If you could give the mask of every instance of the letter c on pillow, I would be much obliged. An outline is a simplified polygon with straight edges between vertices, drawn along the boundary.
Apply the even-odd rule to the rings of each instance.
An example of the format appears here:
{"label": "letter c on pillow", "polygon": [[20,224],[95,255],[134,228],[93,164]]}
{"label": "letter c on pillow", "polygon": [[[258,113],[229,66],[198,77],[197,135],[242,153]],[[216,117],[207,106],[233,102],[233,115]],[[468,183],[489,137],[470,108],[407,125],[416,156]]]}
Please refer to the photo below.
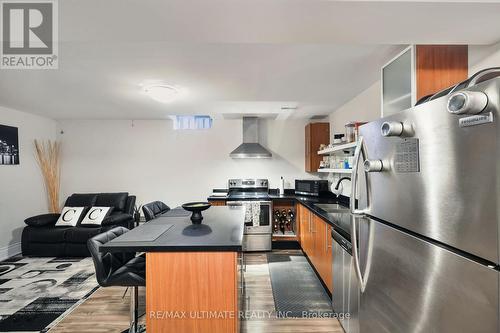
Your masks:
{"label": "letter c on pillow", "polygon": [[97,215],[98,216],[93,216],[94,212],[98,212],[98,214],[102,212],[102,209],[100,208],[98,208],[93,210],[89,213],[88,217],[90,220],[94,220],[99,216]]}
{"label": "letter c on pillow", "polygon": [[71,210],[67,210],[63,215],[62,218],[64,222],[68,222],[72,220],[73,216],[71,216],[68,220],[66,217],[67,214],[71,212],[72,214],[76,213],[76,210],[74,209],[69,209]]}

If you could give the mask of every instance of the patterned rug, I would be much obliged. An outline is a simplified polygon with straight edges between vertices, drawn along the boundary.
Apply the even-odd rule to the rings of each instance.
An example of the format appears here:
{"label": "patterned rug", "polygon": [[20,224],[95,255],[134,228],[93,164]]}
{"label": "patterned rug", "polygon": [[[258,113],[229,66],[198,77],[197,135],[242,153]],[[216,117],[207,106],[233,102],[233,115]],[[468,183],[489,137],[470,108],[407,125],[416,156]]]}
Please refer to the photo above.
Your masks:
{"label": "patterned rug", "polygon": [[301,255],[294,255],[279,253],[268,253],[267,256],[269,264],[269,269],[276,311],[287,314],[288,317],[303,318],[313,318],[322,317],[331,318],[335,315],[332,310],[331,300],[322,285],[305,256]]}
{"label": "patterned rug", "polygon": [[80,304],[98,288],[94,273],[94,266],[91,258],[33,258],[13,257],[0,263],[0,332],[46,332],[67,314]]}

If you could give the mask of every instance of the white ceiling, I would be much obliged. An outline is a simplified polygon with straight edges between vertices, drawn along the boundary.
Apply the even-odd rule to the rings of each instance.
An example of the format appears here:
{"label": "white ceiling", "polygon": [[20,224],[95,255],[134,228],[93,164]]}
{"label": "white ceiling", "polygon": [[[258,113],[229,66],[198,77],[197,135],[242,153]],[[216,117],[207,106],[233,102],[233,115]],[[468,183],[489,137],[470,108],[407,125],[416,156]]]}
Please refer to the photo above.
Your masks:
{"label": "white ceiling", "polygon": [[[112,119],[156,119],[183,113],[208,114],[278,114],[278,118],[303,117],[329,113],[377,80],[380,67],[406,43],[427,43],[492,44],[500,39],[500,3],[491,1],[469,2],[351,1],[289,0],[65,0],[59,2],[59,70],[0,70],[0,105],[48,116],[57,119],[83,118]],[[189,92],[183,99],[170,104],[159,104],[141,93],[140,84],[146,80],[161,80],[184,87]],[[282,106],[298,108],[294,110],[281,110]]]}

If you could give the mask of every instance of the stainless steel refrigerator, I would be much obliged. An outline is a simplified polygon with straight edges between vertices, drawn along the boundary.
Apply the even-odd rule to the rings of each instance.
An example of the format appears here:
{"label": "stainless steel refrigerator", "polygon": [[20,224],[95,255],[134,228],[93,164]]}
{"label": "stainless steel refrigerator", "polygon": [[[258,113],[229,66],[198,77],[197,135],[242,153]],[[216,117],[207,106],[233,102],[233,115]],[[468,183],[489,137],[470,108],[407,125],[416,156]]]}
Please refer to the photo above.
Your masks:
{"label": "stainless steel refrigerator", "polygon": [[352,188],[351,200],[352,224],[353,255],[356,273],[360,285],[359,302],[359,325],[361,333],[392,332],[396,333],[499,332],[499,280],[500,149],[500,78],[482,78],[464,89],[457,89],[444,96],[407,110],[367,124],[360,128],[360,142],[355,153]]}

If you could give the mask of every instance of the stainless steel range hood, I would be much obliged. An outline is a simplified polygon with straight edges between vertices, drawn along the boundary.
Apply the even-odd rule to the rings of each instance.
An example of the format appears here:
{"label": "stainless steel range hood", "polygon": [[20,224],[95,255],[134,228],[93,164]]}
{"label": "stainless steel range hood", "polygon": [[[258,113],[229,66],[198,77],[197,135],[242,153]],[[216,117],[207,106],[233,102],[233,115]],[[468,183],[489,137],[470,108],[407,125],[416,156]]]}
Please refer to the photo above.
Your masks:
{"label": "stainless steel range hood", "polygon": [[243,117],[243,143],[230,153],[230,158],[272,158],[272,153],[258,143],[258,132],[259,126],[257,117]]}

